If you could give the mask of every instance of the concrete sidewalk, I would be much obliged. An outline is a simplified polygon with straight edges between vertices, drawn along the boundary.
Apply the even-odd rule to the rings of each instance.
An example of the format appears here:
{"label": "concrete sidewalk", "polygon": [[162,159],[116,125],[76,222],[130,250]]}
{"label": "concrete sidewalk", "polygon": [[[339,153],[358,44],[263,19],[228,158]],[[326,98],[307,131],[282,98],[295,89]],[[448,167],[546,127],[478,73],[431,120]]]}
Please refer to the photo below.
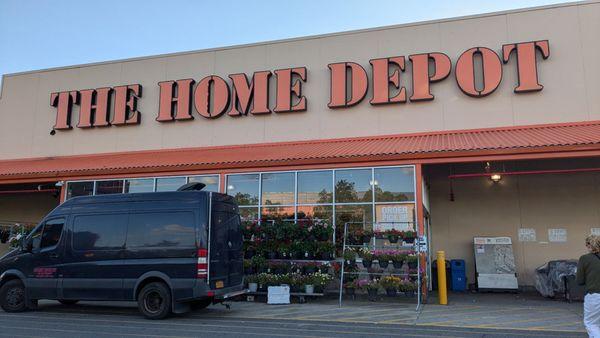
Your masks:
{"label": "concrete sidewalk", "polygon": [[450,305],[444,306],[435,304],[424,304],[418,312],[414,304],[405,302],[393,303],[383,298],[382,302],[344,301],[341,309],[335,299],[325,299],[304,304],[272,305],[255,302],[236,302],[232,304],[232,310],[227,310],[221,306],[213,306],[206,310],[208,316],[262,319],[312,321],[390,324],[405,324],[435,326],[446,326],[476,328],[509,329],[536,331],[547,331],[581,333],[585,332],[582,322],[582,303],[567,303],[563,301],[545,299],[537,296],[504,294],[464,294],[450,296]]}

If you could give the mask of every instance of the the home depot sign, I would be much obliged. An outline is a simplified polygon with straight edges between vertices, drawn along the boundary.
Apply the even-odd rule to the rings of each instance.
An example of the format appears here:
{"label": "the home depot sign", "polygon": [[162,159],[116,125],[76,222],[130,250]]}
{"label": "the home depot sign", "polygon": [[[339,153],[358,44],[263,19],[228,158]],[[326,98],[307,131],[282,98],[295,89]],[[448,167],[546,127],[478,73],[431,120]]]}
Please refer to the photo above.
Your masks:
{"label": "the home depot sign", "polygon": [[[194,111],[201,117],[212,119],[227,115],[232,117],[276,113],[306,111],[309,99],[302,94],[302,87],[308,83],[308,72],[305,66],[271,71],[256,71],[249,80],[247,74],[230,74],[228,80],[216,75],[206,76],[196,83],[195,79],[184,79],[159,82],[160,92],[156,121],[163,123],[194,118]],[[452,72],[452,62],[446,54],[434,52],[374,59],[370,60],[370,78],[364,66],[354,62],[329,63],[330,85],[329,108],[344,108],[358,104],[365,98],[369,87],[372,87],[372,96],[369,101],[370,105],[394,104],[434,99],[432,84],[446,79]],[[501,83],[503,70],[502,64],[511,61],[516,63],[518,82],[514,89],[515,93],[539,91],[544,87],[538,81],[537,62],[539,58],[546,59],[550,54],[548,40],[535,41],[502,45],[501,56],[492,49],[481,47],[470,48],[459,56],[454,66],[454,74],[457,85],[463,93],[472,97],[481,98],[494,92]],[[50,105],[56,108],[56,122],[53,129],[70,129],[73,106],[79,106],[79,117],[77,127],[84,128],[138,124],[142,116],[136,105],[142,96],[142,86],[138,84],[51,93]],[[401,79],[404,75],[407,61],[411,63],[412,92],[408,94],[405,87],[401,85]],[[269,103],[269,81],[276,81],[274,105]]]}

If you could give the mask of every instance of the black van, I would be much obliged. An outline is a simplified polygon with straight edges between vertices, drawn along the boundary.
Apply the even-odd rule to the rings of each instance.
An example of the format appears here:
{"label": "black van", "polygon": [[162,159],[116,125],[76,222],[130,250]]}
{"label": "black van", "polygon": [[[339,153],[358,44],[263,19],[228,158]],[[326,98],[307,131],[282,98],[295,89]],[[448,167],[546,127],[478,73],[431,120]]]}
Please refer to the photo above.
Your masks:
{"label": "black van", "polygon": [[6,312],[17,312],[36,308],[38,299],[57,300],[64,304],[74,304],[80,300],[125,301],[137,301],[140,312],[149,319],[161,319],[172,313],[184,313],[192,307],[200,308],[243,293],[243,272],[242,239],[238,207],[231,196],[206,191],[180,191],[174,192],[122,194],[71,198],[51,212],[22,242],[21,247],[0,258],[0,305]]}

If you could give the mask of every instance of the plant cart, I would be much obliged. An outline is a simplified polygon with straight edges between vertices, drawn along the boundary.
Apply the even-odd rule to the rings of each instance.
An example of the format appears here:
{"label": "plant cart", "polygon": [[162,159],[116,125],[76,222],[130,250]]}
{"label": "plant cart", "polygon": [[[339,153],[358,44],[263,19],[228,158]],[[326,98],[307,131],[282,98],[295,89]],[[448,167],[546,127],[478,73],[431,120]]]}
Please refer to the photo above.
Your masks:
{"label": "plant cart", "polygon": [[[368,279],[359,280],[360,285],[352,285],[363,288],[368,292],[370,300],[376,299],[379,290],[383,285],[388,296],[396,296],[396,291],[400,288],[406,295],[416,293],[416,311],[420,311],[422,299],[421,291],[423,279],[421,265],[420,235],[414,222],[393,222],[394,226],[400,224],[407,230],[402,231],[392,230],[376,233],[365,232],[362,228],[367,223],[359,222],[349,222],[344,225],[342,248],[342,254],[343,258],[340,271],[339,306],[342,307],[345,276],[367,276]],[[348,229],[352,226],[360,226],[356,232],[352,233]],[[356,255],[361,255],[362,268],[356,260]],[[380,269],[374,269],[375,261]],[[380,226],[386,224],[383,222],[377,222]],[[388,225],[392,225],[391,221]]]}

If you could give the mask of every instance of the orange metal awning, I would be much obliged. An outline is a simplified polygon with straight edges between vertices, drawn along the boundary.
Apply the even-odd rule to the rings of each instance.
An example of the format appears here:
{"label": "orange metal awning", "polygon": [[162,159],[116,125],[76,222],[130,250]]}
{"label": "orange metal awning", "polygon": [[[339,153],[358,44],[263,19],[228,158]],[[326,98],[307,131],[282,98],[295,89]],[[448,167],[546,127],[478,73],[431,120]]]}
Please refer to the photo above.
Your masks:
{"label": "orange metal awning", "polygon": [[321,140],[196,148],[69,156],[8,160],[0,160],[0,182],[27,179],[55,178],[126,173],[130,174],[152,172],[203,170],[305,165],[331,163],[367,162],[395,160],[414,160],[421,163],[429,159],[446,159],[450,162],[457,157],[505,154],[533,153],[588,150],[600,151],[600,121],[587,122],[452,131]]}

